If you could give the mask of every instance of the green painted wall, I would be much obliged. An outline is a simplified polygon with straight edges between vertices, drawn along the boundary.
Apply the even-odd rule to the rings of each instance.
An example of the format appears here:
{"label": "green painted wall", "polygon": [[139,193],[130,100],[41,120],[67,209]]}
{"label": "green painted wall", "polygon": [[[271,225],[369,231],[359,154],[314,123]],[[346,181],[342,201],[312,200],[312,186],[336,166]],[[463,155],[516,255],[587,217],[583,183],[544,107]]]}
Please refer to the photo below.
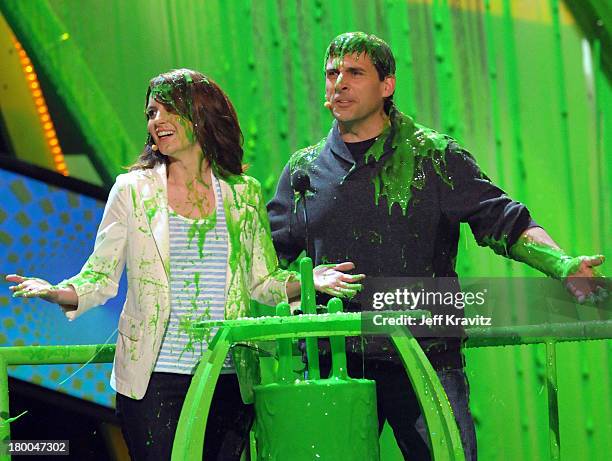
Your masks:
{"label": "green painted wall", "polygon": [[[175,1],[149,0],[53,0],[3,0],[0,9],[28,50],[37,60],[80,125],[89,143],[96,147],[96,155],[113,176],[135,157],[146,136],[142,101],[149,77],[174,67],[192,67],[207,73],[228,92],[238,111],[245,137],[246,159],[270,197],[280,170],[291,152],[325,136],[332,120],[323,106],[322,56],[329,39],[346,30],[363,30],[375,33],[390,42],[398,59],[397,105],[420,122],[453,135],[474,154],[485,171],[514,197],[528,204],[536,220],[569,252],[612,254],[610,232],[612,171],[610,167],[612,88],[600,69],[600,46],[587,42],[563,7],[557,16],[558,1],[454,1],[346,0],[324,1],[242,0]],[[466,351],[482,459],[548,459],[548,424],[542,380],[541,346],[470,349]],[[612,438],[610,414],[610,341],[560,345],[560,421],[562,436],[562,459],[607,459]],[[532,271],[475,246],[466,227],[460,247],[459,270],[463,276],[535,275]]]}

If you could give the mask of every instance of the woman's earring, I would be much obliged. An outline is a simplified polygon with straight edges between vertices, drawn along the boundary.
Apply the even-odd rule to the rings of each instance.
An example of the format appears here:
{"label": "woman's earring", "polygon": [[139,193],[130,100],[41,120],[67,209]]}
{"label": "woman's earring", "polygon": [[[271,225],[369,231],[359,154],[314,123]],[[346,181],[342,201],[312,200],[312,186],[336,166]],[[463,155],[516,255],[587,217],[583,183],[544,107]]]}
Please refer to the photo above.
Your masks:
{"label": "woman's earring", "polygon": [[153,151],[157,151],[158,150],[158,146],[156,144],[152,144],[151,147],[151,148]]}

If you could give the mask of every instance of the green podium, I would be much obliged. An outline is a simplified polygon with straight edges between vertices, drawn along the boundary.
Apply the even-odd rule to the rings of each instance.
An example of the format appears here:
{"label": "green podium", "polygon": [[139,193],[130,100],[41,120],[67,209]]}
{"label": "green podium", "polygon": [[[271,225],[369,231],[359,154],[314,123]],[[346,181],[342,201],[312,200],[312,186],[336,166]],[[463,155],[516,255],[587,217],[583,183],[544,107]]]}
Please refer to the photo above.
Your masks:
{"label": "green podium", "polygon": [[379,460],[379,453],[375,382],[368,380],[341,380],[333,378],[313,381],[307,380],[289,384],[269,384],[255,388],[255,400],[257,455],[257,460],[343,460],[348,461]]}
{"label": "green podium", "polygon": [[[307,349],[309,368],[309,379],[295,379],[291,366],[292,347],[290,339],[277,339],[278,363],[277,382],[254,387],[255,427],[258,460],[293,460],[342,459],[348,461],[379,460],[378,427],[375,381],[349,378],[347,374],[344,337],[332,337],[331,342],[332,367],[329,379],[319,379],[318,352],[308,340]],[[339,313],[343,307],[340,300],[332,299],[328,305],[330,313]],[[277,308],[277,316],[289,316],[289,306],[281,304]],[[314,307],[303,302],[302,307],[310,315]]]}

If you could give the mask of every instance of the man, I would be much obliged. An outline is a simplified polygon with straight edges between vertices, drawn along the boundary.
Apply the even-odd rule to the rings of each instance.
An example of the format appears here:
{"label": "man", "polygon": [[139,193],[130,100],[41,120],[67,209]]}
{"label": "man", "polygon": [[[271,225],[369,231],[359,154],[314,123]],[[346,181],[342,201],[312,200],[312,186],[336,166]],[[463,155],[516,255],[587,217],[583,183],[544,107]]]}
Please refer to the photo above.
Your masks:
{"label": "man", "polygon": [[[456,277],[455,266],[460,222],[468,222],[479,245],[490,246],[495,252],[527,263],[553,277],[564,280],[577,298],[581,301],[594,290],[582,276],[593,276],[593,267],[604,262],[601,256],[572,258],[564,254],[543,229],[534,222],[525,206],[512,200],[482,173],[472,156],[450,138],[418,125],[398,110],[393,101],[395,86],[395,61],[388,44],[375,36],[357,32],[343,34],[332,40],[325,55],[326,103],[336,121],[327,138],[292,155],[280,178],[276,194],[268,208],[274,244],[281,261],[292,262],[306,247],[306,230],[310,241],[307,251],[317,264],[353,261],[357,270],[366,274],[365,286],[372,277]],[[379,427],[388,419],[405,459],[427,460],[430,456],[421,422],[420,410],[396,353],[386,340],[368,338],[349,342],[349,372],[377,380]],[[476,441],[473,421],[468,406],[468,387],[464,372],[460,338],[421,339],[420,343],[434,367],[449,398],[460,432],[467,460],[476,460]],[[292,187],[291,177],[309,176],[311,191],[306,194],[308,221],[307,230],[303,217],[303,201]],[[359,277],[347,275],[339,280],[335,291],[350,293]],[[347,303],[348,310],[372,309],[361,292]]]}

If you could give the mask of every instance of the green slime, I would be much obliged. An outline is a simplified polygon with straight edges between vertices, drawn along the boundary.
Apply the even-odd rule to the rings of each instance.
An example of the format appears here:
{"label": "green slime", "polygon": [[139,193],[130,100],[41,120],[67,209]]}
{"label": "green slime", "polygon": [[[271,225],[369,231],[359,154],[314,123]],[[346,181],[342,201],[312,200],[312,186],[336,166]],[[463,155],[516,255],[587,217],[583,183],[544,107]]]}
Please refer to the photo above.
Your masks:
{"label": "green slime", "polygon": [[[381,197],[386,197],[390,214],[394,204],[398,204],[405,216],[413,189],[421,190],[425,185],[424,162],[430,160],[436,173],[451,189],[454,185],[446,172],[446,149],[453,138],[413,122],[412,118],[396,110],[391,117],[391,123],[386,127],[366,154],[366,162],[384,162],[379,174],[372,179],[375,191],[375,202],[378,206]],[[289,160],[289,167],[291,175],[299,169],[313,169],[313,163],[321,153],[327,140],[323,139],[316,144],[300,150],[294,153]],[[386,155],[390,150],[394,151],[390,156]]]}
{"label": "green slime", "polygon": [[[568,255],[561,249],[556,249],[547,245],[540,244],[535,242],[525,235],[522,235],[510,249],[510,254],[512,258],[518,261],[523,262],[551,277],[559,280],[563,280],[578,271],[583,260],[588,257],[584,256],[572,257]],[[594,268],[594,274],[598,276],[597,272]]]}
{"label": "green slime", "polygon": [[203,252],[206,236],[207,233],[216,226],[216,213],[214,210],[211,214],[202,219],[194,220],[188,231],[188,246],[190,247],[196,235],[197,235],[197,243],[199,258],[203,259],[204,255]]}
{"label": "green slime", "polygon": [[380,78],[395,74],[395,61],[392,53],[387,43],[375,36],[361,32],[348,32],[340,35],[333,39],[326,51],[324,61],[324,69],[331,56],[341,60],[345,55],[358,54],[364,53],[368,55],[376,68],[381,69],[384,75]]}
{"label": "green slime", "polygon": [[410,117],[396,111],[391,121],[366,154],[366,162],[373,160],[378,162],[387,150],[386,146],[388,142],[394,151],[393,155],[385,162],[379,173],[373,180],[375,191],[375,199],[377,206],[381,197],[386,197],[390,214],[394,203],[398,204],[405,216],[412,193],[412,188],[420,190],[425,186],[425,177],[423,166],[425,160],[430,159],[437,175],[452,188],[453,185],[445,170],[446,164],[445,151],[452,138],[415,123]]}

